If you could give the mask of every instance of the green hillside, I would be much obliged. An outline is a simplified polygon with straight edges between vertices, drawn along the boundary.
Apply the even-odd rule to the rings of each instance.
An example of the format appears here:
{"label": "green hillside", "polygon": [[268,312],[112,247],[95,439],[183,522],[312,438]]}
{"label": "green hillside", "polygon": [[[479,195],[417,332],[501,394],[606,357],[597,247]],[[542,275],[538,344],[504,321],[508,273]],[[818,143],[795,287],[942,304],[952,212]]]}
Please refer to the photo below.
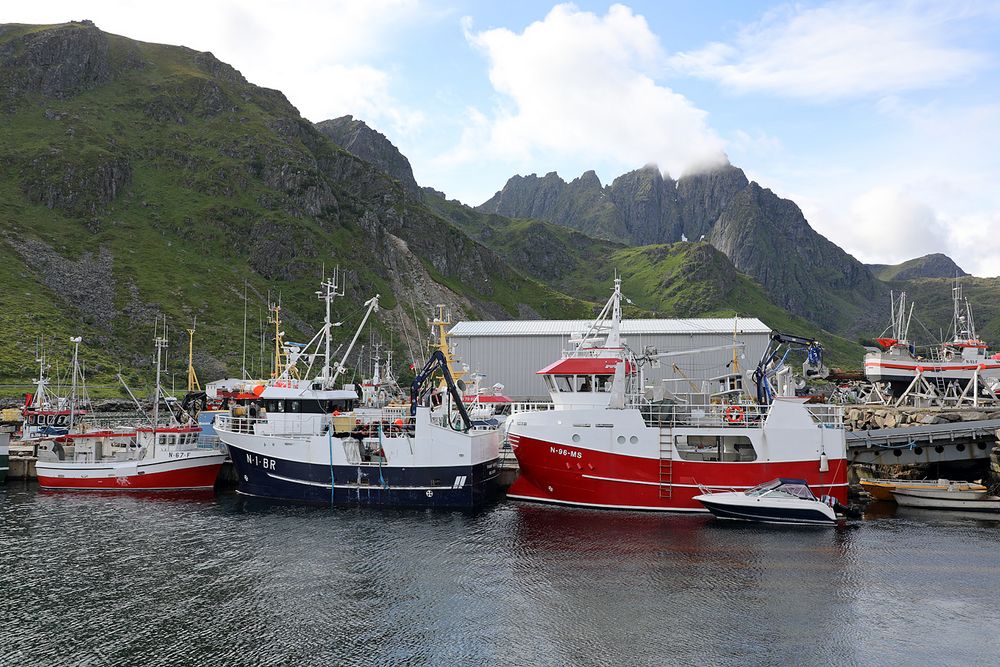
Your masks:
{"label": "green hillside", "polygon": [[728,317],[736,315],[758,317],[774,330],[819,338],[828,350],[831,363],[847,368],[859,368],[864,352],[860,344],[824,330],[814,323],[792,314],[773,303],[761,285],[736,270],[727,257],[706,242],[686,242],[635,247],[593,238],[560,225],[534,220],[512,220],[499,216],[482,213],[453,201],[429,197],[427,201],[481,242],[499,252],[510,264],[559,291],[595,302],[606,300],[616,270],[622,277],[623,290],[639,312],[634,314],[662,317]]}
{"label": "green hillside", "polygon": [[350,337],[364,301],[378,291],[384,308],[377,325],[390,343],[402,348],[395,331],[407,326],[416,336],[434,303],[447,302],[457,317],[582,316],[593,307],[521,276],[489,249],[473,241],[378,169],[341,149],[301,117],[280,92],[251,85],[237,71],[208,54],[180,47],[143,43],[104,33],[87,22],[50,26],[0,25],[0,263],[4,287],[0,295],[0,382],[22,381],[33,373],[35,340],[45,338],[56,355],[72,334],[84,335],[90,375],[105,382],[120,368],[134,377],[150,367],[153,322],[164,314],[171,327],[172,357],[179,366],[186,341],[181,330],[198,317],[198,364],[205,379],[238,372],[242,353],[243,289],[247,282],[253,335],[262,309],[280,294],[289,339],[307,339],[321,318],[321,304],[313,294],[322,272],[338,266],[346,272],[347,298],[337,303],[336,317],[346,322],[339,335]]}

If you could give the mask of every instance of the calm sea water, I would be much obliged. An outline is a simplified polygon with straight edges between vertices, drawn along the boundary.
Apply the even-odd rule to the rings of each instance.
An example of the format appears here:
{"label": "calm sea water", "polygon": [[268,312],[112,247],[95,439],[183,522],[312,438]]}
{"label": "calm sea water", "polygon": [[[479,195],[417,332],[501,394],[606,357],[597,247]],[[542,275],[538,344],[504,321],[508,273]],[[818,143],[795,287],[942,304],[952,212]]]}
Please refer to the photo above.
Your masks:
{"label": "calm sea water", "polygon": [[313,508],[277,505],[230,495],[185,497],[45,493],[25,483],[9,482],[0,492],[0,665],[279,665],[424,664],[447,665],[517,665],[998,664],[1000,657],[1000,522],[883,509],[842,529],[722,525],[707,517],[588,511],[507,502],[476,513]]}

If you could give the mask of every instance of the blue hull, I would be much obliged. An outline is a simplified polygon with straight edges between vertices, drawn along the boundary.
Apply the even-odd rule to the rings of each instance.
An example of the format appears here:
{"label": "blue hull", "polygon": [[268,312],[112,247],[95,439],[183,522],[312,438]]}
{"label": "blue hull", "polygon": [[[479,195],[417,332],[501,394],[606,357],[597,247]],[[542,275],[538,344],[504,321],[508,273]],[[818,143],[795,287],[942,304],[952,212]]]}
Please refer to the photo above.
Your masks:
{"label": "blue hull", "polygon": [[315,504],[360,505],[415,507],[473,508],[489,502],[495,498],[499,490],[500,469],[498,459],[471,466],[397,468],[377,465],[333,466],[334,485],[331,492],[331,466],[295,462],[257,454],[229,445],[229,451],[236,471],[238,492],[259,497]]}

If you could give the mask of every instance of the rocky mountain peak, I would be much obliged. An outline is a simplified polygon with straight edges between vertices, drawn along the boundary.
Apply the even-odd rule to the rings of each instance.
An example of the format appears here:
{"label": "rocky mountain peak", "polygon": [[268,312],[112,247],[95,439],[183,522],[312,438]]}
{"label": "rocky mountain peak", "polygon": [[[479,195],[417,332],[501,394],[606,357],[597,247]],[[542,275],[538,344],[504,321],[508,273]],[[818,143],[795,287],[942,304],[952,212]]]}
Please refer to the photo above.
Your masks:
{"label": "rocky mountain peak", "polygon": [[415,180],[409,161],[387,137],[351,115],[346,115],[338,118],[322,121],[316,124],[316,128],[335,143],[356,156],[374,165],[400,182],[407,191],[418,198],[422,197],[422,191]]}
{"label": "rocky mountain peak", "polygon": [[39,28],[11,23],[0,27],[0,81],[6,94],[13,97],[29,93],[39,93],[46,97],[63,99],[100,85],[111,79],[113,72],[110,43],[107,35],[101,31],[89,20]]}
{"label": "rocky mountain peak", "polygon": [[599,178],[594,170],[589,170],[569,183],[570,185],[580,190],[601,190],[603,187]]}

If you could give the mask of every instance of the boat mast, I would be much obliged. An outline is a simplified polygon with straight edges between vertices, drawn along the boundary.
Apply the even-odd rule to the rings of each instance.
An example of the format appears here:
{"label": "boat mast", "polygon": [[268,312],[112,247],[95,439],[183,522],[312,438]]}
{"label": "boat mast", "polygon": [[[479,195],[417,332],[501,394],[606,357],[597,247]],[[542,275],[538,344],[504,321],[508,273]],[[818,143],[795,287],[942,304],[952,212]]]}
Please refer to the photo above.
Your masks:
{"label": "boat mast", "polygon": [[[195,317],[191,328],[187,330],[189,337],[188,379],[187,382],[187,392],[200,391],[200,384],[193,365],[193,339],[196,329],[196,317]],[[244,374],[245,372],[245,356],[244,358]]]}
{"label": "boat mast", "polygon": [[621,310],[621,279],[615,274],[613,294],[583,336],[576,341],[576,347],[569,356],[577,356],[588,349],[587,343],[593,339],[599,331],[605,329],[609,330],[604,342],[604,348],[621,348],[620,332]]}
{"label": "boat mast", "polygon": [[44,345],[40,340],[36,344],[37,353],[36,360],[39,364],[39,373],[37,381],[35,394],[33,398],[32,403],[29,407],[37,409],[42,409],[44,404],[47,380],[45,376],[45,360]]}
{"label": "boat mast", "polygon": [[953,327],[954,336],[953,340],[956,342],[960,340],[965,332],[965,319],[961,312],[962,295],[961,286],[956,278],[952,288],[953,304]]}
{"label": "boat mast", "polygon": [[616,276],[614,280],[614,289],[611,301],[612,308],[610,329],[606,339],[605,347],[613,349],[621,347],[620,333],[621,311],[621,278]]}
{"label": "boat mast", "polygon": [[[372,313],[378,310],[380,295],[377,295],[365,303],[364,305],[368,307],[366,312],[349,346],[329,383],[331,387],[340,374],[347,369],[345,364],[361,332]],[[328,366],[324,368],[324,376],[328,373]],[[326,343],[329,344],[329,337]]]}
{"label": "boat mast", "polygon": [[153,441],[152,452],[155,457],[156,447],[159,405],[161,390],[161,355],[162,351],[167,345],[167,340],[164,333],[163,337],[157,334],[154,340],[154,344],[156,349],[156,386],[153,405],[152,434]]}
{"label": "boat mast", "polygon": [[247,342],[247,281],[245,278],[244,283],[244,302],[243,325],[243,343],[242,356],[241,379],[245,380],[249,379],[246,364]]}
{"label": "boat mast", "polygon": [[77,386],[78,364],[78,353],[79,345],[82,339],[81,337],[74,337],[69,340],[74,344],[73,363],[71,386],[69,426],[71,432],[74,425],[75,412],[77,401]]}
{"label": "boat mast", "polygon": [[[456,367],[455,360],[452,354],[451,346],[448,340],[447,328],[451,323],[450,314],[445,314],[445,304],[437,304],[438,313],[431,322],[432,330],[436,329],[437,347],[444,356],[445,362],[452,376],[452,380],[456,382],[467,374],[465,369],[460,369]],[[442,378],[442,388],[445,382]]]}
{"label": "boat mast", "polygon": [[342,369],[343,363],[336,374],[331,377],[330,373],[331,357],[330,353],[333,324],[331,320],[331,310],[332,302],[335,297],[343,297],[345,293],[345,286],[339,282],[341,275],[339,268],[335,268],[331,278],[323,278],[320,285],[321,289],[315,293],[325,304],[325,311],[323,335],[324,351],[324,363],[321,376],[323,387],[328,388]]}

